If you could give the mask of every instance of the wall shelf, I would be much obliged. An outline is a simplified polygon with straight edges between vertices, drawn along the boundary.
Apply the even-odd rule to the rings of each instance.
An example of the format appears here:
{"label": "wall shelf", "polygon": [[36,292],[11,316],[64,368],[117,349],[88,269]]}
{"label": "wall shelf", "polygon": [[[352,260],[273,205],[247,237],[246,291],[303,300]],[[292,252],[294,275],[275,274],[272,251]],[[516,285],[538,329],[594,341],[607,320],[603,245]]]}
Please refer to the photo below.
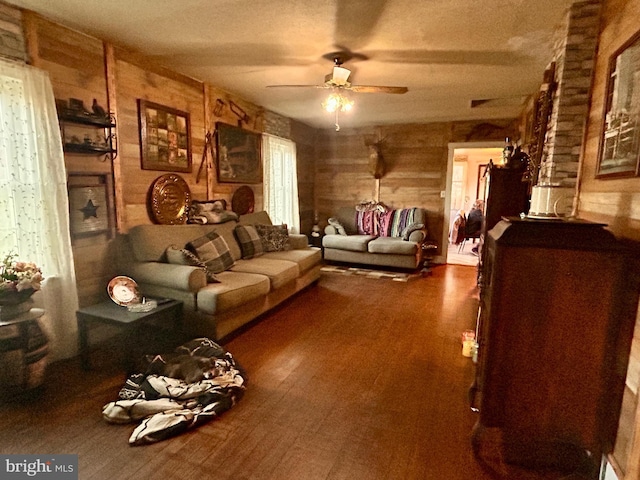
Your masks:
{"label": "wall shelf", "polygon": [[104,156],[105,161],[109,156],[112,160],[117,154],[117,149],[115,145],[115,135],[113,131],[115,127],[115,123],[112,115],[106,116],[101,116],[89,114],[72,114],[64,113],[59,115],[59,120],[64,152],[70,154],[89,155]]}

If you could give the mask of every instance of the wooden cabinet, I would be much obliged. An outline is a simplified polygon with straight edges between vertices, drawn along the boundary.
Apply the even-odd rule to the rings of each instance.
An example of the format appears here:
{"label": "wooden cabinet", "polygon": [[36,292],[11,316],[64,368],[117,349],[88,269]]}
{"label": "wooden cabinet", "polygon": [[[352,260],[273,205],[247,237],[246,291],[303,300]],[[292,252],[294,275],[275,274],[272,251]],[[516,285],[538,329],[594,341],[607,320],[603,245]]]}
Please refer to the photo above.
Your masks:
{"label": "wooden cabinet", "polygon": [[485,232],[489,231],[501,220],[503,216],[516,216],[529,211],[529,184],[522,181],[524,170],[523,168],[508,168],[492,166],[489,171],[488,191],[485,209]]}
{"label": "wooden cabinet", "polygon": [[479,418],[472,438],[477,454],[488,429],[499,429],[507,457],[515,463],[554,466],[570,460],[567,450],[577,454],[591,452],[593,461],[599,463],[602,454],[613,450],[638,300],[637,278],[633,275],[625,251],[617,240],[602,225],[582,221],[536,220],[513,217],[498,223],[488,234],[484,246],[484,281],[480,294],[479,340],[476,386],[479,397]]}
{"label": "wooden cabinet", "polygon": [[499,167],[492,165],[488,171],[488,190],[486,198],[482,235],[479,241],[480,259],[478,263],[478,285],[483,282],[484,249],[483,244],[487,233],[505,216],[516,216],[529,211],[529,183],[521,181],[525,172],[524,168],[513,168]]}

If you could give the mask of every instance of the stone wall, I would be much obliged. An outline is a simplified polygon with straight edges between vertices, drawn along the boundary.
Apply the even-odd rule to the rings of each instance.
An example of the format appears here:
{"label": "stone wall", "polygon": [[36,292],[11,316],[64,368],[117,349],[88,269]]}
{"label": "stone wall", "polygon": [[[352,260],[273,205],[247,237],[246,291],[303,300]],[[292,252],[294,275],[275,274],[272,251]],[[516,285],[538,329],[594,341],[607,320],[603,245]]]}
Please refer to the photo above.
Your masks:
{"label": "stone wall", "polygon": [[585,125],[589,108],[589,99],[599,31],[601,0],[586,0],[575,2],[570,8],[558,33],[554,47],[555,53],[557,90],[555,94],[552,115],[548,126],[543,163],[541,169],[539,183],[554,183],[570,186],[576,185]]}

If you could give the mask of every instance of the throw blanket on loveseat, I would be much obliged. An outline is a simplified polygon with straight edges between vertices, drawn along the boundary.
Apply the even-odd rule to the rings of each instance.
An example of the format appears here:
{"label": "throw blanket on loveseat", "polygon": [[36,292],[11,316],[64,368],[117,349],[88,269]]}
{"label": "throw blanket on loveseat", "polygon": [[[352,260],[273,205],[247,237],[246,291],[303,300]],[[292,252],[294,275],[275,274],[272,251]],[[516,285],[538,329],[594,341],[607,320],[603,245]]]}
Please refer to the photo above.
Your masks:
{"label": "throw blanket on loveseat", "polygon": [[412,225],[415,221],[417,208],[410,208],[406,209],[386,209],[381,211],[380,209],[356,210],[356,223],[359,234],[372,235],[386,237],[400,237],[407,226]]}
{"label": "throw blanket on loveseat", "polygon": [[119,399],[103,406],[103,418],[110,423],[122,423],[141,422],[133,432],[129,440],[130,445],[140,445],[156,442],[179,434],[215,418],[233,406],[243,395],[246,383],[246,378],[241,368],[230,353],[208,338],[201,338],[190,341],[178,348],[172,353],[147,357],[148,366],[145,373],[132,374],[118,394]]}

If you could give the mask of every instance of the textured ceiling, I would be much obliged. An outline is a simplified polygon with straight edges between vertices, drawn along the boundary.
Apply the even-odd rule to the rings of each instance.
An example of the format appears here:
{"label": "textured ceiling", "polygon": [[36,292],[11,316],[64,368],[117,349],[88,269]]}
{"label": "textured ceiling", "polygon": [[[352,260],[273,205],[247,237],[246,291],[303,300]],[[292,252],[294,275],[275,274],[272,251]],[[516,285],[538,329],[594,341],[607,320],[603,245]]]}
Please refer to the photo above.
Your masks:
{"label": "textured ceiling", "polygon": [[405,86],[410,90],[404,95],[353,93],[356,108],[340,117],[342,127],[454,120],[514,117],[520,112],[523,98],[536,91],[551,57],[553,34],[573,0],[164,0],[5,0],[9,3],[35,11],[54,21],[116,44],[133,48],[176,71],[207,82],[280,114],[296,119],[315,127],[332,128],[333,116],[321,110],[320,103],[328,92],[322,89],[304,88],[265,88],[277,84],[321,84],[333,65],[326,55],[336,51],[350,51],[354,58],[343,65],[352,70],[351,82],[355,84]]}

